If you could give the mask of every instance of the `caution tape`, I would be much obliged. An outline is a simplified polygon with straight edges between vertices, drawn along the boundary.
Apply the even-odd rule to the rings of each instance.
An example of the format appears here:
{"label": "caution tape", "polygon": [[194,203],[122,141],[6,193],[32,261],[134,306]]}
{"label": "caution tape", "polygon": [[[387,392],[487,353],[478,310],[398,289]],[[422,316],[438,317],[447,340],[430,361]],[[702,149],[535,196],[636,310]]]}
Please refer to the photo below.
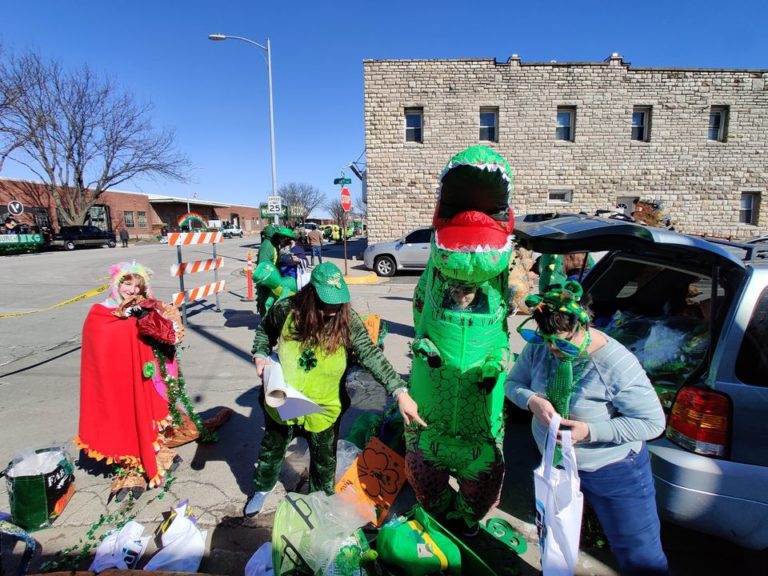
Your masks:
{"label": "caution tape", "polygon": [[16,317],[50,310],[70,304],[96,295],[107,290],[110,286],[108,283],[92,290],[46,308],[14,313],[0,313],[0,318]]}

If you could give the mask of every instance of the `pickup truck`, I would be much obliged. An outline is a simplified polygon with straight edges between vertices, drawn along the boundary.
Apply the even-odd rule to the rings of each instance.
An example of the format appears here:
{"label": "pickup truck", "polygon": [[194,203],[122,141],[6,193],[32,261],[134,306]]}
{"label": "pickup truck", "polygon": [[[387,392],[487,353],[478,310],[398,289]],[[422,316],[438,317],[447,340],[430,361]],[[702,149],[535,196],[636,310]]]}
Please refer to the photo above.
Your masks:
{"label": "pickup truck", "polygon": [[584,293],[591,299],[595,327],[619,340],[637,356],[654,385],[668,415],[666,431],[663,436],[648,443],[659,513],[663,520],[731,541],[752,550],[768,550],[768,345],[768,245],[700,238],[629,222],[583,216],[564,216],[538,222],[522,222],[514,230],[518,241],[524,248],[550,254],[608,251],[583,278]]}
{"label": "pickup truck", "polygon": [[58,233],[53,234],[50,245],[54,247],[59,247],[69,250],[73,250],[77,247],[90,246],[101,246],[106,245],[111,248],[116,247],[116,237],[113,231],[105,231],[97,227],[88,225],[80,225],[78,226],[62,226]]}

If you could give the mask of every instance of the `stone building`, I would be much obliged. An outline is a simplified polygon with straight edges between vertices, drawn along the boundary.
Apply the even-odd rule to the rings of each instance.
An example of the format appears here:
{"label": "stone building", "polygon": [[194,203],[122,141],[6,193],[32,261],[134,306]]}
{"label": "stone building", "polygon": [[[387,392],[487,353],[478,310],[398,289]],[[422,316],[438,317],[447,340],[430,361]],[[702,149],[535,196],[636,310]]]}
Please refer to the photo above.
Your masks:
{"label": "stone building", "polygon": [[516,174],[512,206],[516,214],[540,212],[588,212],[619,207],[631,213],[637,200],[660,205],[679,231],[743,239],[768,233],[768,207],[761,201],[768,188],[768,70],[635,68],[615,53],[603,63],[525,63],[515,54],[504,64],[491,59],[432,60],[364,60],[367,207],[369,240],[375,242],[396,237],[416,226],[430,224],[440,170],[452,155],[473,143],[491,146],[505,156]]}

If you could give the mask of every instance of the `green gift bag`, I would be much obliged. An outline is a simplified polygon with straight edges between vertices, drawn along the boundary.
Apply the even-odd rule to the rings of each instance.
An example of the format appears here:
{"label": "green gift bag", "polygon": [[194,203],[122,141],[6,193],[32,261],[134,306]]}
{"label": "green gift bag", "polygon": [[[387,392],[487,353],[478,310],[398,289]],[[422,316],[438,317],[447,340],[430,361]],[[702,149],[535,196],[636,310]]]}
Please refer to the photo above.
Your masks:
{"label": "green gift bag", "polygon": [[0,473],[0,477],[6,475],[11,514],[15,524],[29,531],[33,531],[50,526],[54,519],[59,516],[75,491],[73,461],[62,446],[37,450],[32,454],[17,462],[11,462],[7,468]]}

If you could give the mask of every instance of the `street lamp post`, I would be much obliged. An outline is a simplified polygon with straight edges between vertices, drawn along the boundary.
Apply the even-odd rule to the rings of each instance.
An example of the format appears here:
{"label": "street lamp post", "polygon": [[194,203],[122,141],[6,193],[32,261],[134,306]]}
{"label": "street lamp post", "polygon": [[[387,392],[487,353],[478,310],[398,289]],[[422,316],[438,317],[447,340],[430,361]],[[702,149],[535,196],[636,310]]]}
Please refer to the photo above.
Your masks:
{"label": "street lamp post", "polygon": [[[271,61],[271,47],[269,38],[267,37],[266,46],[244,37],[219,34],[209,34],[208,39],[214,41],[221,41],[231,39],[239,40],[260,48],[266,52],[268,73],[269,101],[270,139],[271,147],[272,190],[272,196],[277,196],[276,162],[275,153],[274,116],[273,107],[272,72]],[[279,214],[275,214],[275,224],[279,225]]]}

